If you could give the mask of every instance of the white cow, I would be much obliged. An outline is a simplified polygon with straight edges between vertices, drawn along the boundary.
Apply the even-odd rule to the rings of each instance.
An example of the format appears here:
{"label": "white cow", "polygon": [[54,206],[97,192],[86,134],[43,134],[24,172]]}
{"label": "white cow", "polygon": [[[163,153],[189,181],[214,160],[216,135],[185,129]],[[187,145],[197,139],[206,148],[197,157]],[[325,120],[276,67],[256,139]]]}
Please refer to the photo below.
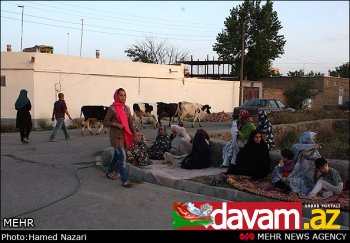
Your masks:
{"label": "white cow", "polygon": [[192,129],[194,126],[194,122],[198,119],[199,126],[202,127],[200,123],[200,119],[205,116],[205,115],[210,114],[210,108],[212,108],[208,105],[202,105],[198,103],[193,103],[184,101],[178,103],[178,109],[179,123],[182,122],[185,117],[195,117],[193,118]]}
{"label": "white cow", "polygon": [[134,103],[133,106],[134,116],[135,116],[139,117],[142,127],[145,128],[145,127],[143,124],[142,117],[152,117],[153,123],[154,128],[156,128],[158,124],[157,113],[157,104],[155,103]]}

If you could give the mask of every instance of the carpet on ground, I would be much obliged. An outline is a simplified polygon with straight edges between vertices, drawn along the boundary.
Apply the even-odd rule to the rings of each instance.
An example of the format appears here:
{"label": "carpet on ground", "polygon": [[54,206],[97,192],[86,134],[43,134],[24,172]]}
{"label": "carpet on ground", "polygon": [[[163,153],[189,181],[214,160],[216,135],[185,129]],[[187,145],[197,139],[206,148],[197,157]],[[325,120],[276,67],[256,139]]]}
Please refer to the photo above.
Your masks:
{"label": "carpet on ground", "polygon": [[274,187],[271,182],[271,178],[266,178],[258,180],[252,180],[250,176],[234,175],[226,175],[226,182],[230,185],[239,190],[244,191],[258,195],[283,201],[301,202],[305,204],[340,204],[340,209],[349,212],[349,188],[345,187],[340,195],[334,195],[328,198],[324,198],[320,195],[316,196],[313,200],[307,199],[305,193],[284,192]]}

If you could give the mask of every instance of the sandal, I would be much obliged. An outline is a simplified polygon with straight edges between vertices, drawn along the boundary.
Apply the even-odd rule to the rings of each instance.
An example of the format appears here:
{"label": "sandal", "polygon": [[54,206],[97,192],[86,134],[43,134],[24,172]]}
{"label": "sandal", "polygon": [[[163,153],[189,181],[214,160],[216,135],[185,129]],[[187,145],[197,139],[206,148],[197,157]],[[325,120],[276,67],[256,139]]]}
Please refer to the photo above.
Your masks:
{"label": "sandal", "polygon": [[126,187],[130,187],[134,184],[129,181],[127,181],[121,184],[123,185],[121,186]]}
{"label": "sandal", "polygon": [[111,173],[107,173],[106,176],[108,179],[114,180],[118,179]]}

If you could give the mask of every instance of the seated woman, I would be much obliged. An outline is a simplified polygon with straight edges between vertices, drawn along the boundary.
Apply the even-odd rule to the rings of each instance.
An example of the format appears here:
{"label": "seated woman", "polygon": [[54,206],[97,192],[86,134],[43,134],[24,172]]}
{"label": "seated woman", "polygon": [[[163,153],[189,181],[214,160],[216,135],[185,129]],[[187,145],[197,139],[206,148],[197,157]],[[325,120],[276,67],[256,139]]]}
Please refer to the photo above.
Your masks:
{"label": "seated woman", "polygon": [[231,163],[228,169],[227,174],[241,175],[251,176],[255,180],[263,178],[269,174],[270,162],[270,158],[268,149],[266,143],[262,139],[262,135],[258,130],[254,130],[250,135],[248,141],[242,149],[238,152],[235,166]]}
{"label": "seated woman", "polygon": [[240,118],[242,124],[240,125],[243,126],[239,129],[238,134],[239,137],[237,138],[247,141],[252,131],[256,130],[256,128],[253,122],[253,120],[251,114],[246,110],[241,110],[239,114]]}
{"label": "seated woman", "polygon": [[[255,125],[253,124],[251,114],[246,110],[241,110],[239,114],[239,119],[241,124],[238,127],[237,124],[238,117],[237,117],[233,115],[233,121],[231,129],[231,133],[232,137],[231,141],[229,141],[223,149],[223,164],[219,167],[223,168],[227,168],[230,164],[236,164],[236,157],[239,150],[243,148],[243,147],[246,143],[249,136],[250,136],[251,132],[255,130]],[[237,128],[240,127],[240,129]]]}
{"label": "seated woman", "polygon": [[312,190],[315,185],[313,175],[314,175],[315,167],[314,161],[321,156],[318,150],[319,150],[320,146],[316,142],[316,137],[317,133],[309,131],[302,133],[299,139],[299,143],[293,144],[292,149],[294,156],[293,161],[294,159],[295,164],[294,168],[288,177],[286,181],[292,192],[301,193],[308,193]]}
{"label": "seated woman", "polygon": [[268,119],[268,117],[266,111],[259,111],[258,114],[258,118],[259,120],[257,128],[262,134],[264,140],[267,145],[269,150],[271,150],[273,149],[275,145],[274,140],[273,129],[271,124]]}
{"label": "seated woman", "polygon": [[143,134],[139,133],[138,129],[136,127],[135,130],[137,135],[134,138],[134,145],[131,147],[127,147],[125,151],[127,162],[128,162],[136,166],[145,166],[153,164],[149,159],[147,152],[147,147],[145,138]]}
{"label": "seated woman", "polygon": [[[233,115],[233,120],[231,128],[231,133],[232,139],[224,146],[222,154],[223,164],[219,167],[224,168],[228,168],[229,164],[232,163],[232,160],[234,161],[233,163],[235,163],[236,158],[236,154],[238,151],[236,147],[237,146],[236,142],[237,138],[238,128],[237,124],[238,116],[234,114]],[[232,153],[236,150],[235,154]],[[233,157],[234,155],[234,159]]]}
{"label": "seated woman", "polygon": [[181,166],[184,169],[197,169],[208,168],[210,165],[210,157],[209,140],[209,136],[205,130],[203,129],[198,129],[194,137],[193,141],[193,145],[191,154],[189,155],[182,161]]}
{"label": "seated woman", "polygon": [[181,163],[181,162],[185,157],[191,153],[192,149],[191,138],[184,128],[176,125],[172,125],[171,128],[173,133],[177,135],[175,137],[171,142],[171,148],[169,152],[165,152],[164,154],[165,162],[168,164],[174,165],[174,166]]}
{"label": "seated woman", "polygon": [[171,144],[169,136],[167,133],[166,129],[164,126],[160,126],[158,132],[158,134],[154,143],[148,150],[147,152],[150,159],[159,160],[163,160],[164,158],[164,153],[169,151],[171,147]]}

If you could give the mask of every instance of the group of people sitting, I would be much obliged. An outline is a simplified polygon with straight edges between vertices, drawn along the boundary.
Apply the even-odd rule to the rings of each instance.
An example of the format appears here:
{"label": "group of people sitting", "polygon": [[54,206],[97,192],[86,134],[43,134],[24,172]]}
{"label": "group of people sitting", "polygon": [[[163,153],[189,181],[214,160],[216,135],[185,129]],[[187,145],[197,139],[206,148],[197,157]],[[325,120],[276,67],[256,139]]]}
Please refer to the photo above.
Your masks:
{"label": "group of people sitting", "polygon": [[134,137],[134,145],[126,148],[126,154],[127,162],[137,166],[144,166],[151,165],[153,160],[164,160],[165,164],[176,166],[178,165],[185,169],[195,169],[208,168],[210,164],[209,136],[204,129],[198,129],[193,139],[191,137],[186,131],[186,129],[181,125],[171,125],[171,135],[169,136],[164,126],[159,127],[158,133],[153,145],[151,147],[147,147],[145,137],[136,129],[138,135]]}
{"label": "group of people sitting", "polygon": [[[282,149],[280,162],[273,170],[271,179],[274,186],[282,191],[287,192],[305,193],[308,199],[312,199],[320,192],[324,198],[341,193],[343,188],[343,183],[338,171],[330,167],[325,159],[321,157],[319,150],[320,146],[316,142],[316,133],[309,131],[301,134],[299,142],[293,145],[291,149]],[[223,163],[221,167],[228,167],[227,174],[251,176],[253,180],[258,180],[268,176],[270,173],[270,166],[271,164],[269,152],[274,146],[272,126],[268,119],[265,111],[258,111],[259,123],[257,127],[253,124],[251,115],[245,110],[241,110],[239,117],[234,117],[231,130],[232,139],[226,145],[223,149]],[[241,120],[242,125],[238,127],[237,122],[238,118]]]}
{"label": "group of people sitting", "polygon": [[343,191],[343,184],[342,179],[338,171],[330,167],[326,159],[322,157],[319,152],[320,146],[316,143],[317,133],[309,131],[300,134],[299,142],[293,145],[291,150],[285,149],[281,151],[281,159],[278,165],[274,168],[271,179],[274,186],[286,192],[290,191],[300,193],[305,193],[308,199],[313,199],[320,193],[323,198],[327,198],[335,194],[338,195]]}

